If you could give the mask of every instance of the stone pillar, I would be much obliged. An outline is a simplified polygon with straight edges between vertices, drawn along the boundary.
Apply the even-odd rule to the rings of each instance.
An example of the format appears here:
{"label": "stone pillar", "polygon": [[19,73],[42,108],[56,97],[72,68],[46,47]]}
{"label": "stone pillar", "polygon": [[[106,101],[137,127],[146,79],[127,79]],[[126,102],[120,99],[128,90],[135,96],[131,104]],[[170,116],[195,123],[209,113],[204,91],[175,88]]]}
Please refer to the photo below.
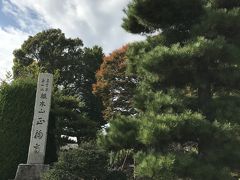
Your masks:
{"label": "stone pillar", "polygon": [[39,73],[37,88],[35,104],[33,121],[32,126],[30,142],[28,155],[27,164],[20,164],[17,171],[16,175],[15,180],[40,180],[40,175],[50,167],[44,164],[45,155],[47,138],[48,122],[51,103],[51,93],[52,89],[53,75],[48,73]]}
{"label": "stone pillar", "polygon": [[41,175],[46,171],[49,169],[49,165],[39,164],[19,164],[18,168],[16,173],[15,180],[41,180]]}

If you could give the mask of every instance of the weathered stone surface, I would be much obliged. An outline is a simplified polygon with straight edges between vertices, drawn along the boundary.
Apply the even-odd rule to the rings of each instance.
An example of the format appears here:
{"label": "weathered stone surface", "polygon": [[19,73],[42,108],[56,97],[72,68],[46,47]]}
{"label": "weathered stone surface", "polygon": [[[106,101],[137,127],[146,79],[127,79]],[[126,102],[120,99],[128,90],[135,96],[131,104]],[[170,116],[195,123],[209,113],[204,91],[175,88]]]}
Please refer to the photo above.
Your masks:
{"label": "weathered stone surface", "polygon": [[52,89],[53,75],[48,73],[40,73],[38,80],[36,96],[35,104],[33,121],[32,126],[30,142],[28,156],[27,164],[21,164],[19,165],[16,173],[15,180],[40,180],[43,173],[49,169],[49,165],[44,165],[45,154],[46,148],[47,135],[48,123],[49,114],[51,102],[51,93]]}
{"label": "weathered stone surface", "polygon": [[20,164],[18,167],[18,169],[14,180],[41,180],[41,175],[46,171],[49,169],[49,165],[39,164]]}
{"label": "weathered stone surface", "polygon": [[34,112],[30,142],[28,156],[27,164],[44,164],[46,146],[47,136],[48,123],[50,107],[51,103],[51,94],[53,78],[53,75],[48,73],[40,73],[39,76],[38,80],[36,96]]}

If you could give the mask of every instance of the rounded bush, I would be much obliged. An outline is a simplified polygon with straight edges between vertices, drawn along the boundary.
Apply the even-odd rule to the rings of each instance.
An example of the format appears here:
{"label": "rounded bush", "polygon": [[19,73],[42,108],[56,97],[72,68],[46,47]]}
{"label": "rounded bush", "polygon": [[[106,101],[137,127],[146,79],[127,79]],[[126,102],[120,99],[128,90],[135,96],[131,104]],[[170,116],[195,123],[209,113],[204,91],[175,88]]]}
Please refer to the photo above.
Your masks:
{"label": "rounded bush", "polygon": [[105,179],[108,173],[107,171],[108,163],[108,156],[106,152],[95,145],[96,144],[91,142],[89,143],[81,143],[77,149],[72,149],[65,152],[61,152],[59,158],[58,162],[54,164],[52,168],[47,172],[43,175],[43,180],[78,180],[82,179],[87,180],[91,180],[96,179],[101,180]]}

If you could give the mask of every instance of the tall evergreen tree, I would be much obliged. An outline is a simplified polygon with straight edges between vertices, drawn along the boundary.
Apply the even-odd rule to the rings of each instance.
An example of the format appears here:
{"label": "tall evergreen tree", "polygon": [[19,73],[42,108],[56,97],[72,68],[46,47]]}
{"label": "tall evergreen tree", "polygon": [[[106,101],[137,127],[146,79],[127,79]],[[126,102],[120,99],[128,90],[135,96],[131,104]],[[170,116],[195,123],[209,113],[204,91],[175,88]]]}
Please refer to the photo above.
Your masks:
{"label": "tall evergreen tree", "polygon": [[239,33],[240,27],[240,1],[232,0],[172,0],[168,1],[162,0],[132,0],[125,10],[126,16],[123,20],[123,28],[130,32],[144,34],[159,33],[149,37],[146,41],[135,43],[129,47],[128,55],[129,61],[129,68],[141,78],[136,99],[136,107],[140,111],[136,117],[120,117],[112,121],[106,135],[100,137],[101,143],[107,148],[116,150],[126,148],[134,148],[136,153],[135,158],[136,162],[135,173],[138,178],[149,179],[194,179],[198,180],[205,179],[232,179],[239,174],[240,168],[238,163],[240,159],[240,131],[239,106],[240,98],[239,94],[240,70],[240,37]]}

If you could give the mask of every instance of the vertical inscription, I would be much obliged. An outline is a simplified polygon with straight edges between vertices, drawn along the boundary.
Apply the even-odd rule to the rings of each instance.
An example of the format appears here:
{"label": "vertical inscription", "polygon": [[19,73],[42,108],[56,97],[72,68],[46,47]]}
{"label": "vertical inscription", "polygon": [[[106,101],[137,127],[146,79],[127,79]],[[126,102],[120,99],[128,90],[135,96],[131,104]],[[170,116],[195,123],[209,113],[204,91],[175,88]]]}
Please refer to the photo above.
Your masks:
{"label": "vertical inscription", "polygon": [[40,73],[38,79],[37,89],[36,96],[34,112],[34,116],[32,126],[32,127],[29,150],[27,164],[44,164],[45,153],[46,147],[47,136],[48,122],[50,108],[51,102],[51,94],[53,77],[52,74],[44,73]]}

